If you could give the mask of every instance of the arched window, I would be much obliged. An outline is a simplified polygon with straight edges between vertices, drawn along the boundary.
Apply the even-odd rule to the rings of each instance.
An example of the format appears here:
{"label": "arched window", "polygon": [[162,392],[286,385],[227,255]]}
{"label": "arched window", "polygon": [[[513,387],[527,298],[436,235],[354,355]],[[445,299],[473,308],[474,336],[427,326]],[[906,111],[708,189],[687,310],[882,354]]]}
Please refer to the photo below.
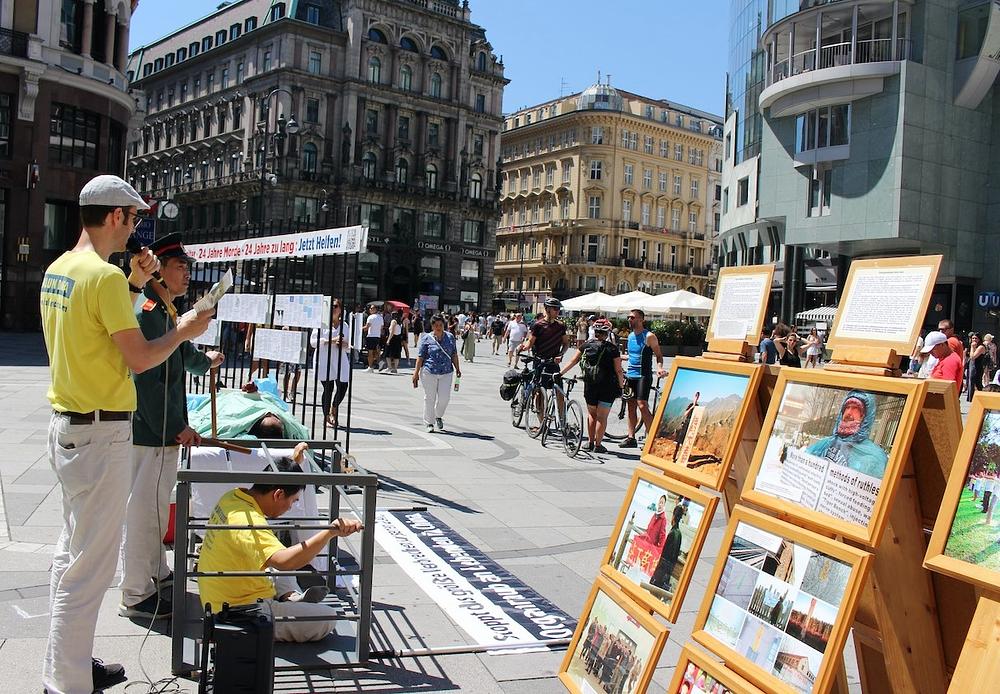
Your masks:
{"label": "arched window", "polygon": [[482,196],[482,177],[478,172],[471,175],[470,184],[470,197],[474,199],[480,199]]}
{"label": "arched window", "polygon": [[432,74],[430,81],[430,96],[437,98],[441,98],[442,94],[442,79],[440,74],[436,72]]}
{"label": "arched window", "polygon": [[431,49],[430,53],[432,58],[444,61],[448,60],[447,54],[439,46],[435,45]]}
{"label": "arched window", "polygon": [[412,52],[418,53],[419,51],[418,47],[412,39],[404,36],[400,41],[400,47],[404,50]]}
{"label": "arched window", "polygon": [[437,190],[438,184],[438,174],[437,167],[431,163],[426,166],[425,173],[426,185],[429,190]]}
{"label": "arched window", "polygon": [[318,154],[316,145],[312,143],[305,143],[302,148],[302,171],[310,173],[315,173],[317,169],[317,162]]}
{"label": "arched window", "polygon": [[371,180],[375,178],[376,174],[376,157],[374,153],[368,152],[363,156],[362,163],[362,174],[365,179]]}
{"label": "arched window", "polygon": [[485,52],[480,52],[477,57],[477,62],[476,66],[477,70],[486,72],[487,68],[487,57]]}
{"label": "arched window", "polygon": [[621,281],[618,286],[617,292],[622,293],[626,293],[631,291],[631,285],[626,281]]}
{"label": "arched window", "polygon": [[400,87],[402,90],[409,91],[412,89],[412,81],[413,73],[412,68],[407,65],[403,65],[400,69]]}
{"label": "arched window", "polygon": [[406,159],[400,158],[397,162],[395,171],[396,181],[399,184],[407,185],[408,179],[408,163]]}
{"label": "arched window", "polygon": [[388,44],[385,36],[379,29],[371,28],[368,33],[368,39],[371,41],[383,44]]}
{"label": "arched window", "polygon": [[374,83],[381,83],[381,62],[378,57],[374,56],[370,58],[368,65],[368,81]]}

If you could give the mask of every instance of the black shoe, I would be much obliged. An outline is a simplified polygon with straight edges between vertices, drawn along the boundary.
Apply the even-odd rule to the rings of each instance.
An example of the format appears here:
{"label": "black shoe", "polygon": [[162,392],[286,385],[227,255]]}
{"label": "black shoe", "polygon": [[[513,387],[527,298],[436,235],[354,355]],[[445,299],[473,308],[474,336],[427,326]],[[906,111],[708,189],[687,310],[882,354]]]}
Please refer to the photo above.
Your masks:
{"label": "black shoe", "polygon": [[588,441],[584,449],[586,451],[591,452],[595,450],[595,443],[592,441]]}
{"label": "black shoe", "polygon": [[637,448],[637,440],[633,437],[626,437],[621,443],[619,447],[622,448]]}
{"label": "black shoe", "polygon": [[116,663],[103,663],[100,659],[92,658],[92,671],[93,685],[95,690],[100,691],[126,681],[126,676],[124,667],[120,664]]}
{"label": "black shoe", "polygon": [[608,452],[606,447],[602,444],[596,444],[592,450],[596,453],[606,453]]}
{"label": "black shoe", "polygon": [[157,593],[152,595],[131,607],[121,603],[118,611],[120,616],[145,620],[154,620],[169,619],[172,614],[172,603],[169,598],[161,594],[158,601]]}

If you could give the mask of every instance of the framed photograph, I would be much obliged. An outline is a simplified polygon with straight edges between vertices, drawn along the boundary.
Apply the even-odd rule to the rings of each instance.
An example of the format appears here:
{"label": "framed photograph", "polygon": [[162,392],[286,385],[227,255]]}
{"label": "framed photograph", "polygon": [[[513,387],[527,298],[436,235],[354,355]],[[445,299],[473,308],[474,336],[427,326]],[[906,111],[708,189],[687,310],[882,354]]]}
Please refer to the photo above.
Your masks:
{"label": "framed photograph", "polygon": [[781,369],[744,486],[742,498],[821,532],[832,532],[875,547],[888,520],[888,510],[906,462],[928,384],[924,381],[802,369]]}
{"label": "framed photograph", "polygon": [[633,476],[602,562],[602,570],[629,595],[671,622],[676,621],[692,574],[714,514],[718,499],[689,485],[643,469],[635,469]]}
{"label": "framed photograph", "polygon": [[700,651],[687,645],[683,648],[671,682],[667,690],[667,694],[763,694],[761,690],[721,664]]}
{"label": "framed photograph", "polygon": [[942,258],[941,254],[917,256],[855,260],[851,264],[839,307],[826,345],[834,350],[853,347],[893,349],[900,356],[908,355],[913,348],[928,307]]}
{"label": "framed photograph", "polygon": [[756,390],[760,382],[762,366],[737,362],[724,362],[677,356],[672,362],[651,428],[653,435],[647,437],[641,458],[643,462],[690,483],[721,490],[725,484],[748,414],[756,405]]}
{"label": "framed photograph", "polygon": [[759,341],[764,322],[767,303],[771,290],[775,266],[769,265],[726,267],[720,269],[712,312],[706,334],[706,342],[719,343],[734,342],[734,347],[741,346],[744,341],[755,346]]}
{"label": "framed photograph", "polygon": [[1000,458],[1000,393],[977,393],[972,403],[929,544],[925,560],[925,567],[963,580],[970,581],[987,590],[995,592],[1000,584]]}
{"label": "framed photograph", "polygon": [[666,640],[668,631],[663,625],[633,602],[607,578],[598,577],[591,591],[566,655],[560,668],[559,677],[568,690],[576,694],[606,693],[635,694],[646,691]]}
{"label": "framed photograph", "polygon": [[871,554],[739,505],[733,511],[705,598],[695,622],[693,638],[725,660],[730,667],[766,691],[784,694],[826,692],[832,684],[869,566]]}

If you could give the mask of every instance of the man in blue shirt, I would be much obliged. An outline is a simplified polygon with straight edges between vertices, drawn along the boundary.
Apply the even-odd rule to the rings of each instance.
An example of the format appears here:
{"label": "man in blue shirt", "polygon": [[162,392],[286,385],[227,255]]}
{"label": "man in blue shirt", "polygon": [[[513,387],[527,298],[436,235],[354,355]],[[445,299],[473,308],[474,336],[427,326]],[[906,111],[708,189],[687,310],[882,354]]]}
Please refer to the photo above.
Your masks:
{"label": "man in blue shirt", "polygon": [[625,374],[627,386],[631,388],[634,397],[628,401],[628,436],[620,443],[620,448],[637,448],[635,433],[638,423],[637,411],[641,414],[646,432],[651,430],[653,415],[649,408],[648,399],[652,384],[652,359],[655,355],[657,363],[657,375],[660,379],[666,375],[663,366],[663,359],[658,340],[653,333],[645,328],[643,310],[634,309],[629,312],[629,323],[632,330],[628,338],[628,367]]}
{"label": "man in blue shirt", "polygon": [[780,358],[781,354],[777,345],[784,342],[791,330],[788,326],[783,323],[778,323],[774,328],[770,337],[762,340],[759,346],[759,351],[761,355],[760,362],[766,364],[777,364]]}

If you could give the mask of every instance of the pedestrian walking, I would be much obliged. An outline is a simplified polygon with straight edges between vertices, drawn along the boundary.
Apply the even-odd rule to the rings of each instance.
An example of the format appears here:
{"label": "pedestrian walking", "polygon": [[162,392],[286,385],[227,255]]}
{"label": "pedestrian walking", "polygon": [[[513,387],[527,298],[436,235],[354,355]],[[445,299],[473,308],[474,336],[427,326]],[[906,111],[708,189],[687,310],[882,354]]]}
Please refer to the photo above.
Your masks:
{"label": "pedestrian walking", "polygon": [[386,366],[390,374],[397,374],[399,361],[401,357],[403,340],[402,326],[403,314],[401,310],[398,310],[391,314],[391,319],[387,330],[388,338],[385,354],[386,360]]}
{"label": "pedestrian walking", "polygon": [[371,305],[369,308],[369,312],[363,328],[365,339],[365,349],[367,350],[368,372],[374,372],[375,366],[379,358],[384,320],[377,306]]}
{"label": "pedestrian walking", "polygon": [[407,362],[410,360],[409,343],[409,334],[411,330],[411,312],[407,311],[403,311],[401,326],[402,328],[401,334],[402,340],[401,346]]}
{"label": "pedestrian walking", "polygon": [[505,338],[508,344],[508,368],[516,364],[516,355],[520,346],[526,337],[528,332],[528,327],[524,322],[522,313],[516,313],[513,319],[507,324],[505,332]]}
{"label": "pedestrian walking", "polygon": [[[132,420],[131,472],[121,553],[122,577],[120,585],[122,596],[119,612],[121,616],[149,620],[170,618],[172,612],[171,599],[164,593],[172,577],[162,539],[169,522],[170,494],[176,482],[180,446],[200,445],[200,436],[188,425],[185,388],[186,373],[202,376],[222,363],[224,356],[215,350],[203,353],[186,340],[162,364],[134,376],[138,407]],[[160,262],[160,272],[167,294],[163,298],[148,285],[144,290],[145,301],[136,315],[139,327],[146,340],[158,339],[173,329],[177,314],[171,301],[187,294],[192,260],[185,252],[179,233],[171,233],[148,246]]]}
{"label": "pedestrian walking", "polygon": [[414,389],[423,379],[424,399],[424,422],[428,432],[444,429],[443,416],[451,397],[453,377],[461,379],[461,370],[454,335],[446,331],[444,317],[438,313],[430,318],[431,332],[423,335],[419,344],[417,359],[412,380]]}
{"label": "pedestrian walking", "polygon": [[991,383],[997,370],[998,360],[998,350],[997,345],[992,334],[987,333],[983,337],[983,344],[986,349],[986,356],[984,373],[983,378],[983,386]]}
{"label": "pedestrian walking", "polygon": [[467,362],[472,363],[476,354],[477,330],[477,325],[473,320],[468,320],[463,333],[462,352],[463,356]]}
{"label": "pedestrian walking", "polygon": [[112,253],[121,252],[148,205],[130,185],[117,176],[101,175],[86,183],[79,196],[81,231],[77,244],[47,267],[40,289],[40,314],[50,367],[51,384],[47,394],[53,408],[48,431],[48,457],[61,489],[63,525],[53,556],[50,578],[50,625],[42,669],[43,688],[55,694],[90,694],[126,680],[123,666],[94,660],[92,652],[98,611],[116,570],[130,480],[129,457],[132,438],[131,415],[138,401],[130,372],[141,373],[164,362],[182,343],[205,332],[212,313],[184,315],[164,336],[148,341],[139,328],[130,292],[140,293],[160,264],[148,248],[131,256],[129,278],[107,261]]}
{"label": "pedestrian walking", "polygon": [[806,361],[805,368],[818,368],[822,360],[823,344],[819,336],[816,328],[811,328],[809,334],[806,339]]}
{"label": "pedestrian walking", "polygon": [[586,450],[601,453],[608,452],[602,443],[607,426],[607,419],[614,402],[621,394],[625,379],[622,367],[620,350],[607,340],[612,328],[610,321],[603,320],[595,322],[595,338],[584,342],[559,375],[564,375],[579,363],[583,372],[584,396],[588,411],[588,420],[587,424],[588,440]]}
{"label": "pedestrian walking", "polygon": [[982,388],[982,378],[985,371],[986,353],[986,349],[981,340],[980,335],[971,332],[968,358],[966,362],[966,384],[967,400],[971,402],[976,391]]}
{"label": "pedestrian walking", "polygon": [[503,340],[506,324],[501,315],[497,314],[492,320],[490,324],[490,332],[492,336],[492,355],[499,355]]}
{"label": "pedestrian walking", "polygon": [[579,350],[585,342],[589,339],[589,326],[586,317],[582,314],[578,318],[575,325],[576,335],[576,346]]}
{"label": "pedestrian walking", "polygon": [[411,322],[411,329],[413,336],[413,346],[415,349],[418,345],[420,338],[424,332],[424,319],[421,311],[417,309]]}
{"label": "pedestrian walking", "polygon": [[351,346],[349,326],[344,325],[342,319],[343,305],[339,299],[333,298],[331,310],[332,315],[330,325],[311,333],[310,342],[316,353],[317,376],[322,388],[321,406],[327,424],[334,427],[339,427],[338,409],[347,393],[351,375]]}

